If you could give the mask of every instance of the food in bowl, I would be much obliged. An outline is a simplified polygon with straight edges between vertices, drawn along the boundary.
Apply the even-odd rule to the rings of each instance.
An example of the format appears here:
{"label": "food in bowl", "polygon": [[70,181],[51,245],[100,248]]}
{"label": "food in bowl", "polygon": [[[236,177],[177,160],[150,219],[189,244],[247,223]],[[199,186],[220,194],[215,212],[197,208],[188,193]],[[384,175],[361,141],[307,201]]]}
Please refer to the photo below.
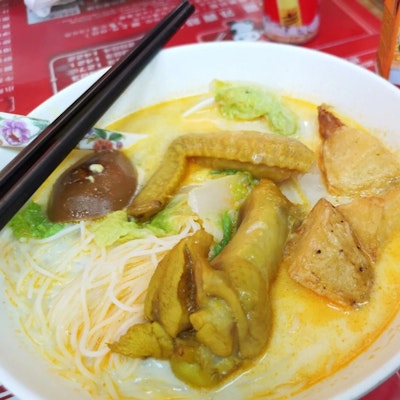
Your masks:
{"label": "food in bowl", "polygon": [[[352,299],[344,304],[295,280],[287,267],[287,257],[282,249],[276,253],[283,262],[273,274],[273,282],[263,298],[270,302],[272,311],[266,331],[266,342],[256,354],[246,359],[208,388],[203,384],[186,379],[187,373],[172,373],[169,357],[148,358],[128,357],[110,349],[133,327],[146,323],[144,308],[149,284],[168,255],[188,239],[203,231],[207,233],[213,252],[222,255],[234,238],[239,212],[246,209],[246,203],[255,188],[273,188],[292,205],[291,223],[286,225],[295,243],[297,228],[302,230],[317,199],[324,197],[336,211],[353,201],[359,194],[340,197],[328,193],[316,164],[310,165],[316,160],[321,139],[318,134],[318,103],[289,96],[276,97],[294,118],[296,129],[285,131],[288,136],[280,136],[285,143],[298,142],[314,155],[303,170],[297,170],[279,182],[271,183],[271,178],[257,177],[249,170],[231,164],[221,170],[221,163],[202,163],[200,158],[188,162],[184,173],[164,204],[154,215],[128,219],[126,209],[114,211],[99,219],[89,219],[71,223],[55,222],[57,232],[46,238],[16,240],[10,228],[2,232],[2,253],[8,266],[5,276],[9,298],[18,304],[25,335],[29,336],[52,367],[68,379],[77,382],[94,397],[170,397],[203,398],[209,394],[219,398],[232,397],[232,393],[239,398],[294,396],[303,394],[318,381],[334,375],[372,344],[390,322],[398,309],[400,274],[397,270],[396,236],[384,236],[377,257],[371,262],[373,274],[364,274],[371,287],[366,289],[367,296],[360,301]],[[273,130],[268,117],[261,116],[249,121],[239,118],[227,119],[210,94],[204,92],[199,95],[181,97],[143,108],[113,124],[114,129],[148,134],[132,147],[122,150],[138,169],[139,192],[151,181],[151,177],[174,141],[187,135],[216,135],[223,130],[241,137],[254,131],[267,135],[283,135]],[[32,199],[44,211],[53,187],[59,176],[73,164],[81,160],[82,153],[75,150]],[[373,134],[360,126],[362,122],[344,117],[332,106],[329,111],[350,129],[360,130],[367,139]],[[167,287],[152,285],[157,297]],[[387,203],[386,195],[374,193],[379,202]],[[264,191],[257,201],[267,198]],[[257,88],[265,88],[257,82],[252,82]],[[94,167],[94,180],[100,169]],[[254,154],[253,164],[257,164],[258,156]],[[229,279],[229,271],[222,280]]]}
{"label": "food in bowl", "polygon": [[[293,390],[301,384],[306,386],[330,372],[315,371],[304,365],[304,357],[298,355],[309,350],[309,336],[298,338],[296,325],[283,327],[294,317],[300,326],[308,326],[307,319],[315,320],[325,307],[324,328],[316,321],[310,325],[318,336],[330,329],[326,343],[306,359],[306,363],[326,367],[328,360],[338,359],[337,347],[346,342],[341,351],[348,357],[329,364],[332,373],[351,359],[379,334],[396,308],[378,287],[400,284],[400,275],[387,266],[375,278],[364,262],[356,263],[355,269],[363,269],[361,288],[364,296],[355,304],[372,301],[360,309],[341,308],[341,293],[348,288],[338,287],[329,300],[290,283],[288,272],[282,268],[274,285],[270,300],[269,287],[282,257],[289,230],[302,219],[293,211],[290,218],[298,220],[289,224],[288,203],[276,186],[285,181],[286,190],[299,186],[296,175],[309,172],[318,150],[318,137],[311,117],[316,118],[318,110],[315,105],[302,103],[297,99],[282,99],[289,104],[279,106],[297,122],[291,122],[289,131],[275,132],[266,110],[247,120],[232,116],[225,121],[224,112],[225,102],[218,100],[192,111],[209,93],[199,97],[178,99],[136,112],[112,127],[135,132],[138,126],[147,122],[149,131],[142,125],[141,130],[149,136],[124,152],[140,170],[142,185],[126,212],[126,201],[117,210],[109,209],[102,215],[81,212],[81,207],[97,209],[84,187],[92,184],[99,193],[96,181],[109,169],[118,177],[119,173],[107,164],[118,164],[107,150],[85,158],[60,176],[61,167],[33,198],[34,205],[48,206],[50,219],[65,223],[57,234],[38,240],[34,231],[29,238],[29,226],[20,226],[29,219],[30,205],[21,211],[2,234],[3,270],[10,284],[9,290],[26,305],[21,314],[24,328],[34,342],[44,345],[49,338],[51,343],[40,351],[59,368],[98,396],[99,390],[99,375],[107,377],[106,395],[122,393],[117,380],[112,378],[128,368],[132,383],[139,378],[131,368],[150,356],[171,361],[175,375],[193,386],[236,385],[224,375],[247,373],[262,375],[267,364],[281,362],[297,349],[297,355],[291,357]],[[241,94],[242,109],[247,103],[253,111],[251,99],[262,90],[246,84],[233,84],[230,92],[244,87],[249,101]],[[279,393],[278,387],[286,383],[287,376],[275,368],[275,378],[265,382],[265,391]],[[346,275],[340,268],[345,264],[342,259],[330,259],[325,263],[336,281]],[[211,198],[198,206],[211,208],[204,214],[194,211],[193,203],[200,201],[196,192],[209,191]],[[157,169],[149,169],[154,146],[166,149]],[[271,149],[269,171],[254,173],[252,168],[262,165],[262,156]],[[220,246],[222,239],[229,243],[215,258],[208,263],[210,249]],[[311,205],[304,190],[298,188],[299,205],[305,210]],[[235,229],[240,207],[252,222],[243,222]],[[144,194],[151,207],[156,203],[156,210],[150,210],[136,200]],[[60,265],[55,255],[68,249],[70,256]],[[232,198],[220,201],[219,190],[224,190]],[[320,286],[328,286],[321,276],[312,271]],[[76,205],[71,192],[85,194]],[[69,184],[67,194],[60,195],[60,185],[66,186],[65,181]],[[232,231],[229,235],[222,227],[224,217]],[[248,263],[257,254],[264,254],[253,265]],[[326,241],[322,251],[329,251],[334,246]],[[364,137],[370,142],[369,133],[362,132],[359,147]],[[265,133],[253,133],[254,123]],[[323,170],[329,174],[330,169],[322,158]],[[180,157],[187,166],[179,171]],[[214,227],[204,226],[202,220],[209,220]],[[141,226],[137,216],[150,222]],[[78,178],[84,170],[90,170],[91,174]],[[299,261],[303,266],[309,262],[301,256]],[[147,286],[150,291],[143,312]],[[32,299],[38,314],[30,310]],[[81,155],[76,151],[66,162]],[[209,158],[219,161],[216,168]],[[361,192],[344,194],[358,197]],[[312,126],[306,133],[300,127]],[[202,167],[205,158],[211,166]],[[213,204],[212,196],[217,196],[217,204]],[[376,179],[377,186],[386,179]],[[289,303],[279,307],[284,298]],[[228,101],[236,104],[232,94]],[[301,143],[306,141],[313,151]],[[235,123],[242,129],[235,132]],[[129,222],[129,213],[136,218]],[[227,167],[220,161],[229,160]],[[116,257],[123,260],[115,265]],[[252,238],[251,229],[258,234]],[[137,390],[133,384],[132,397]],[[293,124],[301,126],[293,131]],[[186,169],[197,169],[188,174]],[[295,349],[291,342],[296,337]],[[289,163],[297,165],[290,170]]]}

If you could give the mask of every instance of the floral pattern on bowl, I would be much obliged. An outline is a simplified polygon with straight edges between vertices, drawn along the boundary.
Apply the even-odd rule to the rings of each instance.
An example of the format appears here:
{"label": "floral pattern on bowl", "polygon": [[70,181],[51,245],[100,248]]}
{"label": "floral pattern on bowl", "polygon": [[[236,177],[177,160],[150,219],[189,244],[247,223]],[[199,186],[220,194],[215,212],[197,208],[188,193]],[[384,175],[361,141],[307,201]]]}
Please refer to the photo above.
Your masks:
{"label": "floral pattern on bowl", "polygon": [[[11,114],[0,112],[0,147],[11,147],[18,148],[25,147],[45,129],[50,122],[25,116]],[[82,139],[78,145],[79,149],[91,149],[95,150],[114,149],[120,150],[133,144],[145,135],[132,133],[124,133],[106,130],[98,128],[92,128]]]}

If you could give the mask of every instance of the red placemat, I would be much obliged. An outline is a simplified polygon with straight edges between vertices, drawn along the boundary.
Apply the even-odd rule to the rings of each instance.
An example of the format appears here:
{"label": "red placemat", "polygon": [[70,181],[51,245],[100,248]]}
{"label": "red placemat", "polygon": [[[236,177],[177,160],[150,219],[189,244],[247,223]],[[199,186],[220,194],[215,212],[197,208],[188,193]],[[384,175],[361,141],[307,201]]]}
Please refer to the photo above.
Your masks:
{"label": "red placemat", "polygon": [[[101,68],[112,64],[134,45],[141,35],[178,4],[179,0],[106,0],[99,2],[95,0],[82,0],[55,8],[48,18],[39,18],[27,10],[21,0],[0,0],[0,111],[26,114],[45,100],[66,86]],[[319,35],[307,46],[346,58],[375,71],[375,58],[381,21],[355,0],[321,0],[321,27]],[[262,5],[260,0],[195,0],[196,11],[168,46],[187,43],[224,40],[265,40],[262,30]]]}
{"label": "red placemat", "polygon": [[[49,17],[39,18],[27,10],[21,0],[0,0],[0,111],[26,114],[45,100],[63,88],[97,70],[113,64],[139,40],[146,31],[181,1],[179,0],[106,0],[100,2],[93,0],[83,0],[54,8]],[[381,21],[355,0],[321,0],[321,28],[318,36],[305,46],[339,56],[374,71]],[[262,31],[262,6],[260,0],[193,0],[197,11],[168,45],[172,46],[189,43],[228,40],[266,40]],[[398,400],[400,396],[400,379],[396,373],[392,378],[363,398],[363,400]],[[0,400],[16,399],[5,387],[0,385]]]}

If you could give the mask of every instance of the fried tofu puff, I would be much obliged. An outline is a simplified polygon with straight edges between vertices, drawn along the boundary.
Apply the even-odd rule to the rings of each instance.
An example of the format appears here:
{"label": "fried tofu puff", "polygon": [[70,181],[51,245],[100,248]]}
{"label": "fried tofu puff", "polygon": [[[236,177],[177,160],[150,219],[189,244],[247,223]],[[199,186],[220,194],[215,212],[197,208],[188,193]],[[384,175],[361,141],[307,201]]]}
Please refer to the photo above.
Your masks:
{"label": "fried tofu puff", "polygon": [[390,239],[400,226],[400,186],[387,191],[381,195],[362,197],[356,199],[348,203],[340,205],[337,208],[345,217],[360,240],[364,249],[365,249],[373,261],[376,261]]}
{"label": "fried tofu puff", "polygon": [[321,199],[316,204],[302,224],[294,233],[285,249],[284,264],[287,268],[291,278],[303,286],[341,306],[355,306],[365,303],[369,300],[374,278],[371,258],[363,248],[357,236],[343,214],[327,200]]}
{"label": "fried tofu puff", "polygon": [[377,138],[370,134],[346,125],[323,105],[318,108],[319,133],[322,140],[320,151],[320,166],[328,191],[334,195],[348,196],[377,194],[389,188],[400,184],[400,163],[397,157]]}

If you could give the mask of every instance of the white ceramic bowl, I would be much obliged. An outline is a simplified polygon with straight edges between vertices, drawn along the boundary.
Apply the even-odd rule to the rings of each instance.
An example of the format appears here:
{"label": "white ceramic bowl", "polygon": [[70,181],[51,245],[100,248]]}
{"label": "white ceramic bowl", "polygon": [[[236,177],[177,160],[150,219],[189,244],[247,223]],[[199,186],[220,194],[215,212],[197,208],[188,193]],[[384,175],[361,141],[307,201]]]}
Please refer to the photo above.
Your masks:
{"label": "white ceramic bowl", "polygon": [[[338,113],[359,121],[372,131],[379,131],[394,139],[399,128],[400,91],[376,75],[344,60],[315,51],[297,47],[267,43],[226,43],[198,44],[172,48],[161,52],[98,123],[103,126],[137,109],[163,100],[206,91],[212,79],[255,81],[279,93],[308,100],[316,104],[324,102],[333,106]],[[88,396],[72,383],[50,373],[45,364],[18,335],[18,324],[13,315],[0,280],[0,381],[21,399],[56,399],[81,400]],[[295,400],[314,399],[355,399],[366,393],[386,379],[400,367],[400,338],[398,334],[400,323],[399,313],[379,338],[358,357],[343,369],[296,396]],[[50,120],[54,118],[103,72],[98,72],[66,89],[47,101],[32,112],[32,116]],[[14,153],[0,148],[0,160],[3,165]]]}

